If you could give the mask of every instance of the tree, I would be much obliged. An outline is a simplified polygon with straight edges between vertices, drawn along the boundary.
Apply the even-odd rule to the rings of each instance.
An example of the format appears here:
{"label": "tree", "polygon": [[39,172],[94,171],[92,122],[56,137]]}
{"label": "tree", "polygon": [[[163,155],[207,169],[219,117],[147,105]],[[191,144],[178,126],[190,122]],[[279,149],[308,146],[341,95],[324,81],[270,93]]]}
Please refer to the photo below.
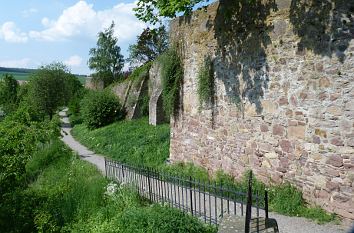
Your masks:
{"label": "tree", "polygon": [[106,29],[98,34],[97,48],[91,48],[89,53],[90,57],[88,62],[89,68],[95,71],[93,75],[94,81],[102,81],[104,84],[104,86],[107,86],[119,78],[124,64],[124,60],[121,54],[121,48],[117,45],[118,41],[118,38],[114,36],[114,27],[115,25],[113,21],[112,24]]}
{"label": "tree", "polygon": [[137,6],[134,10],[137,17],[141,20],[145,22],[149,22],[154,24],[159,21],[159,17],[166,17],[171,18],[175,17],[177,13],[182,12],[186,14],[190,13],[195,5],[201,2],[209,2],[209,0],[138,0]]}
{"label": "tree", "polygon": [[78,87],[77,82],[72,80],[78,79],[74,75],[70,73],[67,67],[61,63],[54,63],[44,66],[43,66],[34,73],[31,78],[29,83],[28,98],[28,102],[32,105],[35,110],[44,114],[48,115],[51,120],[53,116],[58,107],[62,106],[68,103],[68,102],[75,92]]}
{"label": "tree", "polygon": [[17,95],[19,86],[17,82],[12,75],[5,74],[3,78],[0,82],[0,106],[5,113],[7,114],[12,112],[15,111],[18,105],[18,100]]}
{"label": "tree", "polygon": [[146,28],[137,38],[137,43],[133,45],[130,45],[129,49],[130,55],[129,59],[130,64],[136,65],[140,65],[146,63],[146,62],[155,60],[162,53],[167,50],[168,46],[168,35],[164,26],[154,29]]}

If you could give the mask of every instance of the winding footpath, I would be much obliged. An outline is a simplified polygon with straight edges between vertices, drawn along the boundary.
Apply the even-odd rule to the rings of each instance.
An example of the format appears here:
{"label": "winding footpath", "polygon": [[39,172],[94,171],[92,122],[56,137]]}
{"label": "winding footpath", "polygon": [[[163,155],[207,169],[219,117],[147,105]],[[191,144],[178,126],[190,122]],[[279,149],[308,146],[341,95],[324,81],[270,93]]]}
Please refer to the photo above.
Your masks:
{"label": "winding footpath", "polygon": [[[278,223],[280,232],[283,233],[346,233],[343,226],[332,224],[331,223],[327,224],[319,225],[314,222],[304,218],[294,217],[290,217],[274,213],[270,213],[270,217],[276,219]],[[104,156],[96,154],[92,151],[75,140],[71,134],[71,126],[69,120],[67,116],[67,109],[65,109],[59,113],[62,123],[61,131],[62,137],[62,141],[81,157],[80,158],[96,166],[100,172],[104,175],[106,174],[105,167],[105,163]]]}

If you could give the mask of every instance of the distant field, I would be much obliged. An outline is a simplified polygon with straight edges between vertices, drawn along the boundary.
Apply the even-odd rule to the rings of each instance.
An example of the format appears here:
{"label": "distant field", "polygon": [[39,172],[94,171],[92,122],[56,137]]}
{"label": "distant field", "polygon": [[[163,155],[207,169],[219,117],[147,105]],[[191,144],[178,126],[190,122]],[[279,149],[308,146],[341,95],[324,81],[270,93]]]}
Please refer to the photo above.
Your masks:
{"label": "distant field", "polygon": [[0,71],[0,76],[2,77],[0,77],[1,79],[4,74],[9,74],[13,75],[16,80],[28,80],[30,73],[28,73],[22,72],[24,73],[18,72],[10,72]]}
{"label": "distant field", "polygon": [[[21,72],[20,69],[15,69],[19,71],[13,71],[9,68],[1,68],[0,66],[0,79],[2,79],[3,75],[8,74],[13,75],[16,80],[28,80],[31,74],[32,73],[36,71],[34,70],[23,69]],[[85,84],[86,82],[86,77],[82,75],[76,75],[82,84]]]}

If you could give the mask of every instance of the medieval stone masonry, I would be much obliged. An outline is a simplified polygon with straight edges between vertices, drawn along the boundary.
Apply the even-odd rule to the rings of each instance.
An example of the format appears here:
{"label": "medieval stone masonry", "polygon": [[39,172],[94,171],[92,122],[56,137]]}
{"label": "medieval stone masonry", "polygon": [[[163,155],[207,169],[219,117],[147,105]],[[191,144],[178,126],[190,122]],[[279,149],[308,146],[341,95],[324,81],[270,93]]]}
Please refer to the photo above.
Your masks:
{"label": "medieval stone masonry", "polygon": [[[306,199],[311,203],[316,204],[327,210],[348,218],[354,219],[354,1],[324,1],[292,0],[267,1],[256,0],[253,4],[236,4],[232,1],[217,2],[207,8],[196,11],[188,17],[178,18],[171,23],[171,40],[179,46],[183,57],[184,69],[184,78],[181,95],[180,115],[171,120],[171,160],[189,162],[205,167],[212,173],[222,170],[238,178],[247,170],[252,169],[258,178],[268,183],[280,183],[287,180],[302,190]],[[207,56],[212,57],[215,82],[215,95],[210,103],[200,104],[198,100],[198,73]]]}

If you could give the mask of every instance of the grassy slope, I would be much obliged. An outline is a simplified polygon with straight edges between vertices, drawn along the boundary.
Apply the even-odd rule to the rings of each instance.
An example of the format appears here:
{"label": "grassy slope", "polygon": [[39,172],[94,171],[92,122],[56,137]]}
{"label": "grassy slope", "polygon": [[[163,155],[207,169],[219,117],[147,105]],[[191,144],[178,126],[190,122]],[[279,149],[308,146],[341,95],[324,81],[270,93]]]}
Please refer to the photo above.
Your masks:
{"label": "grassy slope", "polygon": [[167,232],[215,232],[214,228],[206,227],[197,220],[177,210],[157,205],[150,205],[150,203],[140,199],[136,192],[126,187],[119,187],[116,193],[110,196],[105,194],[106,186],[108,182],[93,166],[75,157],[72,152],[63,146],[62,142],[56,141],[51,145],[46,147],[42,150],[34,155],[32,159],[27,165],[26,169],[29,176],[35,180],[30,186],[27,191],[33,196],[41,200],[34,211],[34,224],[38,232],[90,232],[95,233],[102,232]]}
{"label": "grassy slope", "polygon": [[76,138],[85,145],[97,152],[113,158],[122,162],[138,165],[142,165],[156,167],[164,163],[169,155],[169,142],[170,132],[168,124],[162,125],[155,127],[148,124],[148,118],[144,118],[133,121],[124,121],[115,123],[106,127],[91,131],[87,129],[84,125],[79,125],[75,126],[72,132],[75,138]]}

